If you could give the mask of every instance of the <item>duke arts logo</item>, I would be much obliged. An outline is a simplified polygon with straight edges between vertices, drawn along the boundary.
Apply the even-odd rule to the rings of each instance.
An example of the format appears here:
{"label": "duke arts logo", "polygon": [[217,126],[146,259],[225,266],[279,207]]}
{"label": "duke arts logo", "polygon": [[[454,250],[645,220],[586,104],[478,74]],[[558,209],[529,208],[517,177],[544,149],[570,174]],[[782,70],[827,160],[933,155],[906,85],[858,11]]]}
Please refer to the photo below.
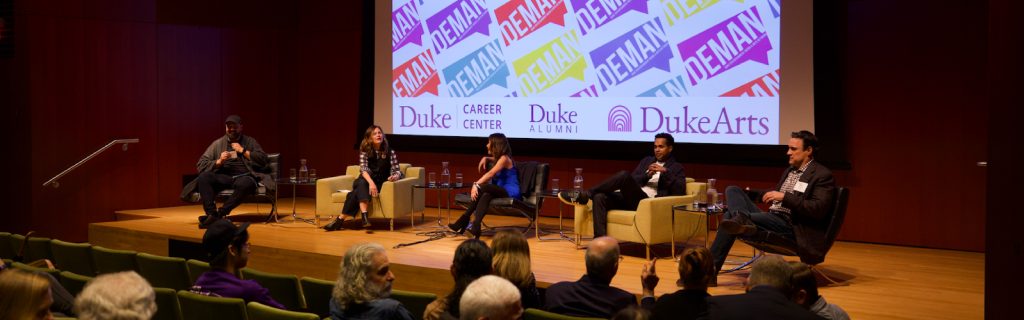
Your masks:
{"label": "duke arts logo", "polygon": [[752,60],[767,65],[769,64],[767,52],[773,48],[768,39],[764,25],[759,15],[756,7],[751,7],[678,44],[678,49],[691,85],[696,86],[703,81],[708,80],[729,70],[748,60]]}
{"label": "duke arts logo", "polygon": [[433,93],[436,97],[438,93],[439,79],[431,52],[427,50],[404,63],[397,68],[393,70],[393,93],[395,97],[416,97],[421,95],[425,92]]}
{"label": "duke arts logo", "polygon": [[460,0],[453,3],[427,19],[429,33],[434,45],[434,52],[440,55],[445,50],[464,40],[474,32],[489,36],[489,27],[491,19],[484,0]]}
{"label": "duke arts logo", "polygon": [[632,115],[628,108],[620,105],[614,107],[609,111],[608,118],[608,132],[632,132],[631,123],[632,125]]}
{"label": "duke arts logo", "polygon": [[548,43],[543,45],[513,62],[513,66],[519,80],[522,96],[529,96],[540,92],[570,77],[584,81],[584,71],[587,63],[577,48],[579,44],[575,30],[571,30]]}
{"label": "duke arts logo", "polygon": [[564,17],[567,11],[565,6],[563,0],[512,0],[496,9],[494,11],[498,21],[504,43],[507,46],[516,41],[525,37],[544,26],[548,24],[553,23],[558,25],[565,26]]}
{"label": "duke arts logo", "polygon": [[393,52],[397,51],[409,43],[414,43],[418,45],[422,45],[422,39],[423,30],[420,21],[417,9],[414,1],[411,1],[392,12],[392,42]]}
{"label": "duke arts logo", "polygon": [[646,14],[648,10],[647,4],[648,0],[616,0],[612,1],[604,0],[570,0],[576,17],[583,35],[585,35],[602,26],[607,24],[631,10]]}
{"label": "duke arts logo", "polygon": [[498,85],[508,89],[507,80],[509,73],[501,48],[496,39],[457,61],[444,69],[444,73],[450,95],[454,97],[465,97],[472,96],[487,87],[493,85]]}

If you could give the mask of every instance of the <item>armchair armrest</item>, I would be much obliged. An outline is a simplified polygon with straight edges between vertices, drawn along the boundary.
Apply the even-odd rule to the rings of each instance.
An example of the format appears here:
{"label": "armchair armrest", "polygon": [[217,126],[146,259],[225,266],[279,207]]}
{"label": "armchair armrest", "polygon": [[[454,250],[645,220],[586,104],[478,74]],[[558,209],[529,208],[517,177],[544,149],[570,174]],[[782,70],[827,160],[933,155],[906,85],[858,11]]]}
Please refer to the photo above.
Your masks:
{"label": "armchair armrest", "polygon": [[[671,237],[672,225],[673,206],[687,204],[691,204],[696,200],[696,195],[688,195],[684,196],[671,196],[645,199],[641,200],[636,211],[635,224],[638,230],[650,230],[651,234],[644,236],[652,243],[661,243],[667,241]],[[681,219],[677,218],[675,222],[677,225],[681,223]]]}
{"label": "armchair armrest", "polygon": [[332,194],[341,189],[351,189],[355,178],[355,176],[343,175],[341,176],[337,176],[318,179],[316,183],[316,204],[318,212],[322,214],[333,213],[333,210],[329,209],[332,202]]}

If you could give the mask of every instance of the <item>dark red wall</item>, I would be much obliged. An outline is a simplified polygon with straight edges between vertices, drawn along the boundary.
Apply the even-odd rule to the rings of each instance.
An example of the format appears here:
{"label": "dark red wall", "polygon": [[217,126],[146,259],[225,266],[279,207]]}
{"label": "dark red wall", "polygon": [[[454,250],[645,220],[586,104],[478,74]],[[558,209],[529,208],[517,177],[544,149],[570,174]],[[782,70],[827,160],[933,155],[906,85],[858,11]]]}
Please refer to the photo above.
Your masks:
{"label": "dark red wall", "polygon": [[[293,167],[299,158],[307,158],[322,177],[339,174],[357,158],[353,147],[360,78],[361,1],[190,0],[22,1],[16,1],[17,39],[14,58],[0,60],[0,101],[3,105],[4,138],[12,153],[2,162],[14,172],[7,192],[12,209],[3,228],[18,232],[38,230],[40,235],[85,241],[87,223],[112,220],[114,210],[177,205],[182,175],[194,172],[194,163],[207,144],[222,133],[222,119],[233,112],[243,115],[246,132],[257,138],[266,150],[283,153],[284,168]],[[841,5],[841,32],[835,35],[841,51],[836,79],[842,99],[843,124],[847,129],[845,141],[824,141],[826,148],[844,148],[853,170],[836,171],[838,183],[852,188],[849,214],[840,239],[984,252],[985,171],[973,164],[986,158],[988,116],[985,69],[988,11],[984,6],[944,6],[874,0],[850,0]],[[718,178],[721,185],[771,187],[783,168],[686,164],[687,175],[700,179]],[[583,167],[588,184],[636,164],[629,161],[579,160],[519,155],[519,160],[547,160],[566,188],[573,167]],[[140,138],[142,142],[127,149],[106,152],[62,180],[58,189],[40,187],[43,181],[114,138]],[[400,159],[436,170],[445,159],[471,179],[478,177],[473,168],[479,156],[404,152]],[[558,212],[552,202],[544,207],[546,215]]]}

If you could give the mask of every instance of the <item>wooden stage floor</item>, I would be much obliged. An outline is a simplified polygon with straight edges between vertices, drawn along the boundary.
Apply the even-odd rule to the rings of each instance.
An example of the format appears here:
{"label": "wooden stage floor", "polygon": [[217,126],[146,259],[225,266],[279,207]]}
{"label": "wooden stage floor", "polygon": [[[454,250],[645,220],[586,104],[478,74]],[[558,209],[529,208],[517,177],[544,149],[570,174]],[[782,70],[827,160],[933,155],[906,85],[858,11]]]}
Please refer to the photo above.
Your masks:
{"label": "wooden stage floor", "polygon": [[[837,242],[821,266],[830,275],[845,279],[848,285],[823,288],[819,291],[830,302],[840,305],[855,319],[981,319],[984,314],[984,253],[978,253],[847,242]],[[283,215],[280,223],[264,224],[255,204],[246,204],[235,210],[231,217],[233,221],[251,221],[251,255],[249,267],[264,271],[335,280],[342,254],[351,244],[369,241],[379,243],[386,247],[396,278],[394,288],[443,294],[453,285],[448,269],[455,249],[465,237],[450,237],[395,249],[395,245],[427,239],[411,228],[408,219],[397,220],[394,232],[387,231],[387,220],[375,220],[372,231],[346,230],[329,233]],[[117,221],[90,224],[89,241],[94,245],[166,255],[171,240],[200,243],[204,231],[197,229],[197,217],[202,211],[198,205],[117,211]],[[536,241],[531,230],[529,237],[533,267],[539,286],[546,287],[555,282],[576,280],[585,272],[584,252],[568,241]],[[625,243],[622,248],[626,256],[612,285],[637,294],[642,292],[639,279],[644,257],[643,245]],[[664,257],[657,262],[657,271],[661,279],[657,291],[659,295],[677,290],[675,283],[678,278],[675,261]],[[719,276],[719,286],[710,290],[713,295],[743,293],[743,282],[748,270]],[[523,218],[487,217],[485,222],[491,225],[526,225]],[[301,217],[312,217],[313,199],[299,199],[298,210]],[[437,210],[426,208],[427,222],[416,221],[418,227],[436,225]],[[557,229],[558,218],[542,218],[543,230]],[[750,256],[751,249],[738,242],[731,253]],[[668,245],[656,248],[659,255],[668,256]],[[289,201],[282,201],[281,212],[290,212]],[[704,245],[699,237],[690,241],[689,245]],[[572,229],[572,221],[565,219],[566,230]],[[269,211],[268,205],[258,207],[261,212]],[[489,241],[486,232],[483,239]]]}

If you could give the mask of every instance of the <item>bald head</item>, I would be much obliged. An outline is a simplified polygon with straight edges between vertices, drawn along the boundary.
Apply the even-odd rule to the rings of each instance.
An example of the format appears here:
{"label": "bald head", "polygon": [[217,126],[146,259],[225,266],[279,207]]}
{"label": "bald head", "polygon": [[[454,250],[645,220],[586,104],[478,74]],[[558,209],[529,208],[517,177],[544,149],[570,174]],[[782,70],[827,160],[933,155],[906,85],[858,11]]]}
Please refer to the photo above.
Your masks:
{"label": "bald head", "polygon": [[588,276],[595,282],[606,284],[610,282],[617,272],[619,257],[619,245],[617,240],[613,238],[605,236],[594,239],[589,245],[587,249],[585,258]]}

